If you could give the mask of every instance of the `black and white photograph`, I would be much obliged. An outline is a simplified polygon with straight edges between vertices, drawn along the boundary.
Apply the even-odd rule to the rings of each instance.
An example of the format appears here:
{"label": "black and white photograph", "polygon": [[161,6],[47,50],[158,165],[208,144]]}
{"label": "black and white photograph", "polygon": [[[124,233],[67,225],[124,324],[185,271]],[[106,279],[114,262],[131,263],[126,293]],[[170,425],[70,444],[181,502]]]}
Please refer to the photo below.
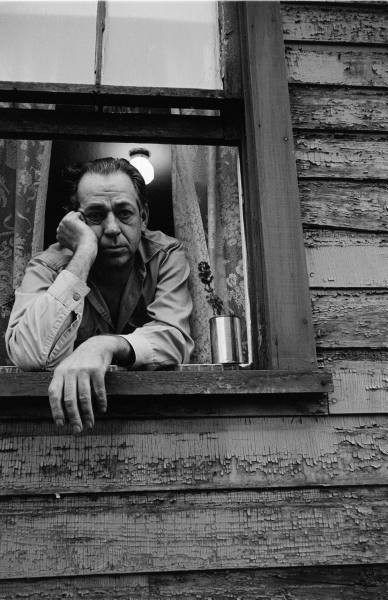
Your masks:
{"label": "black and white photograph", "polygon": [[388,600],[388,0],[0,0],[0,600]]}

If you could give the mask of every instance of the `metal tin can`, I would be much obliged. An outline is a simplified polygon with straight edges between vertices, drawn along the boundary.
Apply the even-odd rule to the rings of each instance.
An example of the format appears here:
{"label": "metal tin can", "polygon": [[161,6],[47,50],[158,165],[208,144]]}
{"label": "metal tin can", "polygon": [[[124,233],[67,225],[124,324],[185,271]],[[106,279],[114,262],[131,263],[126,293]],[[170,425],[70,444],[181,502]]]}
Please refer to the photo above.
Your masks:
{"label": "metal tin can", "polygon": [[221,315],[210,318],[210,332],[212,360],[213,363],[229,364],[242,363],[243,359],[241,337],[241,329],[240,318],[236,316]]}

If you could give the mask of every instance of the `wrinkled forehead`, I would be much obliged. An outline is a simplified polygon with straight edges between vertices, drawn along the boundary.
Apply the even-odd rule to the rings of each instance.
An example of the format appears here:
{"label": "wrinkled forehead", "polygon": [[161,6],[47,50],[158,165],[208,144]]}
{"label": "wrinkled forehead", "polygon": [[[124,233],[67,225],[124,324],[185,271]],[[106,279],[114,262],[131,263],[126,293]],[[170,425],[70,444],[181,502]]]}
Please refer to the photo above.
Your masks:
{"label": "wrinkled forehead", "polygon": [[108,175],[104,175],[93,173],[87,173],[82,176],[78,185],[76,198],[81,208],[91,205],[99,205],[108,207],[117,203],[140,207],[139,202],[138,195],[131,179],[124,172],[116,172]]}

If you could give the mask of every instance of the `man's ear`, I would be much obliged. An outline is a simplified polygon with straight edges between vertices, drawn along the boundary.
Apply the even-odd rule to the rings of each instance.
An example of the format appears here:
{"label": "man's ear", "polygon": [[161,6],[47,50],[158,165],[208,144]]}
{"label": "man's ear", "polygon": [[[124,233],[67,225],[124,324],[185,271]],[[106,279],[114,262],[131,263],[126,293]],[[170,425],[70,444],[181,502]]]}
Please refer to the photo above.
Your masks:
{"label": "man's ear", "polygon": [[148,205],[142,207],[140,213],[142,221],[141,228],[142,232],[143,231],[147,228],[149,217],[149,209]]}

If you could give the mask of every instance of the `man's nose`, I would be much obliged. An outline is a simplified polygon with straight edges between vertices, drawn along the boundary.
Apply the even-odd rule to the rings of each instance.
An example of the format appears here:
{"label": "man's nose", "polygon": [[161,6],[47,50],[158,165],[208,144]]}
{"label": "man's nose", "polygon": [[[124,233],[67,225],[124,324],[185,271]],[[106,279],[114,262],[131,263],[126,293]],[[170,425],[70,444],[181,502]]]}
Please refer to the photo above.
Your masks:
{"label": "man's nose", "polygon": [[115,236],[119,235],[120,231],[121,231],[119,225],[118,221],[115,216],[113,212],[109,211],[103,223],[104,227],[104,234],[108,236]]}

